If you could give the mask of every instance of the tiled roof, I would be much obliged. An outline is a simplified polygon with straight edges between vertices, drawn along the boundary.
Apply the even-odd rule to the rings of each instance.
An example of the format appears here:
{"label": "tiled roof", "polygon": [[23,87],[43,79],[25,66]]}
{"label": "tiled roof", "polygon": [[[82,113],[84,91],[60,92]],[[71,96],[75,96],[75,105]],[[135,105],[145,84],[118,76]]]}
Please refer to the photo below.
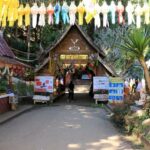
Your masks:
{"label": "tiled roof", "polygon": [[0,56],[8,57],[11,58],[15,58],[15,56],[11,49],[9,47],[6,42],[2,36],[0,36]]}

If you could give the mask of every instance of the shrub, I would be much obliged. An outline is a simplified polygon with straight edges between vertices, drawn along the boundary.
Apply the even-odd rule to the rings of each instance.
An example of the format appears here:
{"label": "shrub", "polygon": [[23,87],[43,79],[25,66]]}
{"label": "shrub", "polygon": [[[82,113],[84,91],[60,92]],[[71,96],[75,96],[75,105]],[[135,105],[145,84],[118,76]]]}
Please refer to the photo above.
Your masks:
{"label": "shrub", "polygon": [[3,78],[0,78],[0,93],[2,93],[6,92],[7,82],[7,78],[6,80],[3,76]]}
{"label": "shrub", "polygon": [[113,112],[114,114],[112,118],[114,122],[115,122],[117,126],[122,127],[124,126],[125,122],[125,116],[129,111],[129,107],[128,107],[125,105],[121,106],[116,106],[113,110]]}

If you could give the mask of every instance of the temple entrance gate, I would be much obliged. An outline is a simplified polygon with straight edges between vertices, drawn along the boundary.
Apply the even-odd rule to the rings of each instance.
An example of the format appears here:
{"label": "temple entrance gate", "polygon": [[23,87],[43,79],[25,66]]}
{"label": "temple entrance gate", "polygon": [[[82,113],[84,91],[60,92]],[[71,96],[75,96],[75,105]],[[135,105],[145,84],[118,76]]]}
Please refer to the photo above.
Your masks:
{"label": "temple entrance gate", "polygon": [[[47,53],[45,57],[45,61],[43,63],[36,72],[41,75],[51,75],[55,77],[55,86],[59,89],[64,89],[68,84],[71,80],[74,80],[75,84],[82,87],[79,89],[83,89],[83,84],[87,86],[88,91],[93,80],[93,76],[114,76],[114,72],[104,60],[105,56],[104,52],[99,48],[95,46],[91,40],[90,39],[76,23],[74,26],[69,26],[66,30],[62,36],[55,44],[56,45],[51,46],[48,48]],[[58,94],[62,93],[59,91],[58,89]],[[81,92],[85,93],[85,91],[84,90]]]}

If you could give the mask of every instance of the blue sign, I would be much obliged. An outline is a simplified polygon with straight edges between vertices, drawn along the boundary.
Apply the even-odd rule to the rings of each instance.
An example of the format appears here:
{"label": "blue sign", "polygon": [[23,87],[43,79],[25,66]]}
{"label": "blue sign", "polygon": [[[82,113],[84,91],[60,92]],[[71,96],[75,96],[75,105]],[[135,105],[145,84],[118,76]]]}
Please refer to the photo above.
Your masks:
{"label": "blue sign", "polygon": [[108,97],[109,101],[122,101],[124,98],[124,81],[120,78],[110,78],[109,85],[109,96]]}

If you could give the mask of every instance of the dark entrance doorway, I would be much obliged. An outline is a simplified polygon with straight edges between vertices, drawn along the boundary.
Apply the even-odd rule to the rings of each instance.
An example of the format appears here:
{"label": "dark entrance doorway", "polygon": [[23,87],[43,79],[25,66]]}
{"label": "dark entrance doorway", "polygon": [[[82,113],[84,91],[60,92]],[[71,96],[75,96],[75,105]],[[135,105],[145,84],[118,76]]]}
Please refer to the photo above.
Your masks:
{"label": "dark entrance doorway", "polygon": [[86,93],[75,93],[74,96],[74,100],[70,100],[72,101],[68,102],[68,93],[65,93],[64,95],[58,98],[55,102],[56,105],[67,105],[65,104],[72,105],[87,106],[91,106],[94,102],[94,100]]}

